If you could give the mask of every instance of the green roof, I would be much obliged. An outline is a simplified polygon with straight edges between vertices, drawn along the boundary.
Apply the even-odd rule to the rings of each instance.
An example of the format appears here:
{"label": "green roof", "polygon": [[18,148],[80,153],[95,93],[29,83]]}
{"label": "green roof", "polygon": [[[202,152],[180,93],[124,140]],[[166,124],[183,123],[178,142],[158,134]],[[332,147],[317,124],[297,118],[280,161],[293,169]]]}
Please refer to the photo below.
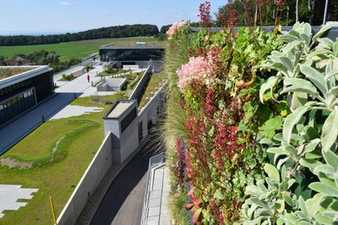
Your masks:
{"label": "green roof", "polygon": [[0,80],[3,79],[19,74],[20,74],[33,69],[33,67],[0,67]]}

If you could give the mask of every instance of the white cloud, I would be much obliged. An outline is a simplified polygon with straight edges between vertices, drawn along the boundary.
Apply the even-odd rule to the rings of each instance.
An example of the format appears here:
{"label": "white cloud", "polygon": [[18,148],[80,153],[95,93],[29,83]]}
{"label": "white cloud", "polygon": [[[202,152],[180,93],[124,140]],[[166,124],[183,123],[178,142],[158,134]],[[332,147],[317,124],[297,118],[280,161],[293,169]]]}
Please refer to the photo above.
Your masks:
{"label": "white cloud", "polygon": [[68,1],[60,1],[60,4],[66,6],[68,6],[72,4]]}

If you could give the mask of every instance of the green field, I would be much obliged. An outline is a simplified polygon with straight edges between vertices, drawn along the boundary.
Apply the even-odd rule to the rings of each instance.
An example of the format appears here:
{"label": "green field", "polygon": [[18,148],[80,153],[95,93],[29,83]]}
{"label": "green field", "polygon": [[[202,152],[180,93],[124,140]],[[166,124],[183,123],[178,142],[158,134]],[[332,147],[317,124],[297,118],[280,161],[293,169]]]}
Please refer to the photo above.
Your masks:
{"label": "green field", "polygon": [[155,44],[164,45],[166,42],[159,42],[156,38],[148,37],[134,37],[130,38],[126,38],[104,39],[88,40],[82,41],[69,42],[54,44],[39,45],[17,46],[0,46],[0,56],[8,57],[12,57],[19,54],[28,54],[37,51],[41,50],[54,51],[61,56],[61,60],[66,60],[74,58],[80,59],[90,55],[91,54],[97,52],[100,46],[110,44],[125,46],[129,46],[135,44],[136,41],[146,42],[150,44]]}

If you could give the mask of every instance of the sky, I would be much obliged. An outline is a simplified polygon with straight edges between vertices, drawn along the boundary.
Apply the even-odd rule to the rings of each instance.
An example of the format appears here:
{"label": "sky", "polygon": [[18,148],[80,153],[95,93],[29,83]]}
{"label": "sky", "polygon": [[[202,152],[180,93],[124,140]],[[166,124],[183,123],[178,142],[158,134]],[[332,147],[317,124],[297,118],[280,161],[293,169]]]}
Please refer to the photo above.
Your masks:
{"label": "sky", "polygon": [[[17,34],[45,34],[83,31],[94,28],[117,25],[142,23],[140,24],[155,24],[159,26],[172,23],[181,20],[186,20],[197,21],[198,6],[203,1],[199,0],[1,0],[0,13],[0,35]],[[211,0],[214,13],[220,6],[225,4],[227,0]]]}

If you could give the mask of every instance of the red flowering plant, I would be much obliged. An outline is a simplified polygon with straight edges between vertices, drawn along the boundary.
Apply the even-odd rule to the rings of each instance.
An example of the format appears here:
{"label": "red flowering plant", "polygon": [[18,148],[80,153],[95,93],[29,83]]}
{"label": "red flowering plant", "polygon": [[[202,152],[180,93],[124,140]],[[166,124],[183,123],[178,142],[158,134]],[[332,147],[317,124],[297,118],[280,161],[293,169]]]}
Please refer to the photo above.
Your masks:
{"label": "red flowering plant", "polygon": [[199,11],[198,15],[199,19],[200,17],[201,25],[205,27],[210,27],[212,25],[211,18],[211,14],[210,16],[211,10],[211,5],[210,1],[206,1],[202,3],[201,3],[199,7]]}

